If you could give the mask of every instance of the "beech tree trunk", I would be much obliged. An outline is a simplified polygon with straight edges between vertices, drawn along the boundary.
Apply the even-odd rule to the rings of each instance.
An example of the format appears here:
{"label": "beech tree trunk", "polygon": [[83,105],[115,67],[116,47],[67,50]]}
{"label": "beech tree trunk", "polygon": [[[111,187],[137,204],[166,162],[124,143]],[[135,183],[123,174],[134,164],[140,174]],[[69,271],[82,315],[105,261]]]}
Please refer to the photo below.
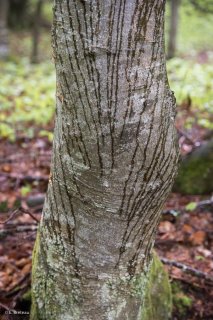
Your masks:
{"label": "beech tree trunk", "polygon": [[170,15],[171,13],[170,22],[169,36],[168,51],[168,58],[172,58],[175,56],[177,40],[178,21],[179,19],[179,9],[181,1],[182,0],[171,0],[171,3],[170,8],[171,6]]}
{"label": "beech tree trunk", "polygon": [[8,28],[8,9],[9,5],[8,0],[0,0],[0,59],[4,59],[8,57],[9,53],[9,45]]}
{"label": "beech tree trunk", "polygon": [[146,281],[151,263],[151,252],[163,204],[170,190],[177,169],[178,151],[174,122],[175,114],[175,99],[168,85],[165,62],[164,41],[164,0],[140,0],[122,1],[100,0],[55,0],[54,12],[53,45],[57,79],[57,101],[52,162],[50,180],[42,217],[34,251],[33,263],[32,294],[33,305],[31,315],[32,320],[44,319],[58,320],[63,319],[96,320],[113,319],[111,320],[141,319]]}

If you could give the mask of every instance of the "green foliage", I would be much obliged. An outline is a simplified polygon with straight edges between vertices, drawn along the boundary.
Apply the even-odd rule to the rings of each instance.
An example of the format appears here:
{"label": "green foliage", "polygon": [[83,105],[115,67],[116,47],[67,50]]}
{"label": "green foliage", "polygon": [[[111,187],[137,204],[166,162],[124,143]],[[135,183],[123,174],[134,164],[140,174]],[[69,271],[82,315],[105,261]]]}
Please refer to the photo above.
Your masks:
{"label": "green foliage", "polygon": [[28,183],[27,185],[22,187],[20,191],[21,191],[21,194],[23,197],[29,194],[30,193],[32,188],[31,187]]}
{"label": "green foliage", "polygon": [[192,299],[183,293],[181,286],[177,282],[173,282],[172,285],[173,302],[174,306],[177,310],[180,315],[184,316],[189,308],[192,306]]}
{"label": "green foliage", "polygon": [[49,22],[50,23],[52,23],[52,8],[53,4],[52,1],[48,0],[50,1],[46,1],[43,5],[43,10],[42,14],[45,20]]}
{"label": "green foliage", "polygon": [[29,137],[33,137],[34,133],[34,125],[43,129],[44,126],[50,123],[53,117],[55,101],[54,94],[55,96],[55,74],[53,64],[49,62],[38,64],[40,65],[31,65],[27,59],[23,59],[18,62],[20,63],[11,62],[0,64],[0,71],[2,75],[0,91],[0,109],[1,113],[0,118],[0,137],[8,138],[13,141],[17,133],[23,134]]}
{"label": "green foliage", "polygon": [[213,47],[212,41],[213,35],[213,31],[212,27],[213,21],[213,17],[212,15],[200,12],[193,7],[188,0],[183,2],[183,4],[180,9],[180,25],[178,34],[178,38],[179,50],[185,53],[190,50],[197,50],[195,51],[204,50],[211,50]]}
{"label": "green foliage", "polygon": [[0,211],[1,213],[6,212],[8,212],[8,204],[7,200],[3,200],[5,201],[0,202]]}
{"label": "green foliage", "polygon": [[213,113],[213,93],[212,89],[213,85],[213,66],[210,64],[201,64],[194,61],[181,58],[173,58],[167,62],[168,76],[171,88],[175,93],[176,98],[179,105],[186,101],[190,99],[192,104],[192,109],[200,111],[197,114],[197,119],[189,119],[189,126],[193,121],[197,120],[198,124],[204,127],[209,129],[213,129],[213,125],[210,119]]}
{"label": "green foliage", "polygon": [[42,137],[47,137],[50,142],[54,141],[53,140],[53,133],[49,131],[45,130],[42,130],[39,132],[39,136]]}
{"label": "green foliage", "polygon": [[206,1],[200,0],[190,0],[190,1],[192,4],[196,9],[197,10],[201,12],[208,13],[213,13],[213,4],[212,0],[204,0]]}
{"label": "green foliage", "polygon": [[188,211],[194,211],[196,209],[197,205],[197,203],[195,202],[190,202],[190,203],[186,205],[185,209]]}
{"label": "green foliage", "polygon": [[[177,44],[178,53],[186,55],[191,55],[199,51],[213,50],[213,41],[212,43],[213,35],[213,27],[212,29],[213,21],[213,15],[209,13],[205,13],[200,10],[197,10],[195,6],[188,0],[182,0],[180,6],[179,23],[178,27]],[[169,27],[170,19],[169,21],[170,12],[169,8],[170,4],[168,2],[166,13],[166,22],[165,26],[166,32],[166,43],[168,43],[167,39]]]}

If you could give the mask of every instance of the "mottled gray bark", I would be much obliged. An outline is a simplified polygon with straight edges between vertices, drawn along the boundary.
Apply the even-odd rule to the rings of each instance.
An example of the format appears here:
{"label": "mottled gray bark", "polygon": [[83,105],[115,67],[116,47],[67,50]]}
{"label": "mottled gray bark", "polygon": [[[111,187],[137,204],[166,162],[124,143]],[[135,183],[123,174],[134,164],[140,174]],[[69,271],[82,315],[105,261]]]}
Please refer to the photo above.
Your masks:
{"label": "mottled gray bark", "polygon": [[4,59],[8,57],[9,53],[9,45],[8,28],[8,8],[9,4],[8,0],[0,0],[0,59]]}
{"label": "mottled gray bark", "polygon": [[177,35],[178,27],[179,13],[179,9],[181,1],[182,0],[171,0],[171,3],[170,8],[171,6],[170,15],[171,13],[170,22],[169,36],[168,49],[168,58],[171,58],[175,56],[176,49],[177,43]]}
{"label": "mottled gray bark", "polygon": [[54,12],[53,45],[57,79],[57,102],[51,175],[41,223],[34,254],[33,273],[33,305],[31,319],[117,320],[134,319],[141,319],[144,294],[156,229],[163,204],[170,190],[177,169],[178,151],[174,124],[175,112],[175,99],[169,87],[166,74],[164,44],[164,0],[133,0],[129,1],[93,0],[88,1],[72,0],[55,0]]}

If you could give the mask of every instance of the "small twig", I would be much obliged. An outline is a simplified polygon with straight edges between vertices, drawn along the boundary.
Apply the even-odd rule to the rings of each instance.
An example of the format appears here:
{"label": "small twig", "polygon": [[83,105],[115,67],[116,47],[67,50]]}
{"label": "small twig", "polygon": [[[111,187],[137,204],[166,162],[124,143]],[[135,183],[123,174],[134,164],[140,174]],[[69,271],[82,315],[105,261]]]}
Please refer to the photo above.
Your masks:
{"label": "small twig", "polygon": [[26,214],[27,214],[34,220],[38,223],[39,223],[39,219],[36,218],[30,211],[26,210],[23,208],[21,208],[21,211]]}
{"label": "small twig", "polygon": [[194,268],[188,266],[182,263],[172,260],[170,260],[165,258],[161,258],[162,263],[163,263],[167,265],[173,266],[182,270],[187,273],[197,277],[205,280],[213,285],[213,277],[210,276],[206,273]]}
{"label": "small twig", "polygon": [[17,226],[13,228],[0,230],[0,238],[2,237],[6,237],[7,235],[12,234],[15,232],[32,232],[37,231],[38,228],[37,225],[30,225],[26,226]]}
{"label": "small twig", "polygon": [[6,310],[8,311],[12,310],[11,309],[2,303],[0,301],[0,306],[1,308]]}
{"label": "small twig", "polygon": [[16,209],[10,214],[9,218],[2,222],[0,222],[0,226],[2,224],[6,224],[11,220],[20,212],[20,208]]}
{"label": "small twig", "polygon": [[32,225],[30,226],[17,226],[16,228],[16,232],[26,232],[33,231],[37,231],[38,227],[39,226]]}
{"label": "small twig", "polygon": [[5,177],[18,180],[23,181],[29,182],[38,181],[48,181],[49,179],[49,177],[47,176],[39,176],[25,175],[10,173],[1,172],[1,175]]}
{"label": "small twig", "polygon": [[[213,197],[212,197],[209,199],[200,201],[196,203],[196,208],[194,209],[198,208],[212,206],[213,208]],[[178,209],[174,208],[176,209],[163,210],[162,213],[163,214],[170,214],[175,216],[174,213],[182,213],[184,208],[183,209],[179,208]]]}
{"label": "small twig", "polygon": [[39,223],[39,221],[30,211],[26,210],[22,207],[20,207],[16,209],[10,214],[9,218],[2,222],[0,222],[0,224],[6,224],[11,220],[19,213],[24,213],[30,215],[30,217],[38,223]]}
{"label": "small twig", "polygon": [[22,225],[26,226],[37,225],[37,224],[36,222],[30,223],[32,222],[18,222],[17,224],[17,221],[9,221],[8,223],[7,221],[7,225],[6,223],[8,229],[10,229],[10,227],[14,227],[12,228],[19,226],[24,226]]}
{"label": "small twig", "polygon": [[197,207],[198,207],[213,206],[213,197],[212,197],[208,200],[204,200],[197,203]]}

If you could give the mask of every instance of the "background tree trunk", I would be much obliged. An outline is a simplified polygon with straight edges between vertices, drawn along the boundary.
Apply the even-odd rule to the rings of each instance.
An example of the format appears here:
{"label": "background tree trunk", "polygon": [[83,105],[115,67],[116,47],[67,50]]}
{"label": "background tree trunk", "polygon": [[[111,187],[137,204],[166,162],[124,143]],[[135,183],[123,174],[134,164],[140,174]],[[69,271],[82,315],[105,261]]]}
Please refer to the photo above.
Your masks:
{"label": "background tree trunk", "polygon": [[31,62],[34,63],[38,63],[39,61],[39,49],[38,51],[39,46],[39,42],[40,30],[42,7],[44,0],[38,0],[36,4],[36,8],[35,9],[33,25],[32,36],[32,45]]}
{"label": "background tree trunk", "polygon": [[165,62],[164,43],[164,0],[103,1],[56,0],[54,10],[53,45],[57,78],[57,105],[51,173],[48,190],[35,248],[33,262],[33,304],[31,319],[73,319],[77,320],[132,319],[141,319],[146,288],[146,281],[151,264],[151,252],[162,207],[171,187],[177,169],[178,153],[174,123],[175,113],[175,99],[168,85]]}
{"label": "background tree trunk", "polygon": [[10,9],[9,12],[9,27],[14,28],[17,30],[17,28],[21,28],[29,25],[31,21],[31,15],[29,11],[30,5],[31,0],[7,0],[7,2],[9,2]]}
{"label": "background tree trunk", "polygon": [[3,59],[8,57],[9,53],[9,44],[8,27],[8,8],[9,8],[8,4],[8,0],[0,0],[0,59]]}
{"label": "background tree trunk", "polygon": [[170,26],[169,33],[168,52],[168,58],[171,58],[175,56],[177,40],[178,21],[179,19],[179,9],[181,0],[171,0],[171,5],[170,3],[171,8],[170,13]]}

